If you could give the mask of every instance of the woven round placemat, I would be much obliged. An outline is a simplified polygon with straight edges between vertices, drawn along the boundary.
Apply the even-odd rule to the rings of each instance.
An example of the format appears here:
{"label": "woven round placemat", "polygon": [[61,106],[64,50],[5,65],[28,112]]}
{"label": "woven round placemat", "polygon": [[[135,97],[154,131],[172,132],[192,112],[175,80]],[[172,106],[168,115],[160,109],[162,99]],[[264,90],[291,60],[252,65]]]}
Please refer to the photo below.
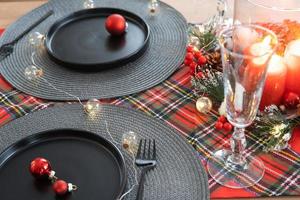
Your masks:
{"label": "woven round placemat", "polygon": [[[84,73],[76,71],[63,67],[52,61],[44,49],[37,52],[36,61],[37,65],[43,69],[45,79],[57,88],[76,96],[83,100],[94,98],[109,98],[136,93],[150,88],[160,83],[169,77],[180,65],[184,58],[187,39],[187,23],[183,16],[173,8],[164,3],[160,2],[159,10],[154,16],[150,15],[147,0],[95,0],[96,7],[110,7],[124,9],[135,13],[144,19],[148,24],[150,28],[150,32],[149,45],[146,51],[141,57],[134,61],[125,65],[108,70],[90,73]],[[37,83],[33,83],[25,79],[24,75],[24,71],[27,66],[31,65],[31,53],[37,50],[28,43],[28,35],[16,44],[13,54],[1,62],[0,72],[8,82],[18,89],[26,93],[40,98],[52,100],[74,100],[76,98],[65,93],[54,89],[49,84],[42,80]],[[24,16],[8,28],[3,36],[0,40],[0,45],[10,41],[15,38],[18,34],[50,9],[54,10],[55,14],[42,23],[31,32],[37,31],[45,34],[53,23],[57,20],[75,11],[83,9],[83,4],[84,0],[52,0]]]}
{"label": "woven round placemat", "polygon": [[[137,132],[140,138],[150,138],[156,140],[158,165],[155,169],[147,174],[145,185],[144,200],[205,200],[209,199],[208,181],[206,173],[195,151],[179,133],[162,122],[139,112],[111,105],[103,105],[101,114],[97,118],[91,119],[83,112],[82,106],[76,105],[66,105],[43,110],[23,117],[12,122],[0,129],[0,152],[15,142],[27,136],[44,131],[60,128],[76,128],[82,130],[87,130],[99,134],[109,140],[111,140],[106,130],[106,124],[113,138],[120,143],[124,132],[131,131]],[[134,183],[134,171],[132,167],[132,160],[129,155],[123,152],[128,170],[128,188]],[[136,189],[125,199],[135,199]]]}

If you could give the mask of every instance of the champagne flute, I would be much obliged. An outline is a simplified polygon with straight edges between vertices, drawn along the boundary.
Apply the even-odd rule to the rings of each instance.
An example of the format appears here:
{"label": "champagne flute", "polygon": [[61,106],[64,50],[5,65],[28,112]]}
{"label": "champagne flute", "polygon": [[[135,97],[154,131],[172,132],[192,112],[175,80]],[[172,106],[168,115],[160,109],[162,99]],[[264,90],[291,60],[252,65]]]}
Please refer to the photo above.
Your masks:
{"label": "champagne flute", "polygon": [[210,158],[207,165],[208,171],[212,178],[222,185],[232,188],[244,188],[249,187],[257,183],[263,177],[265,168],[263,163],[259,158],[248,155],[245,151],[246,145],[245,128],[251,125],[256,116],[258,108],[261,98],[265,80],[269,60],[275,51],[278,44],[277,36],[271,31],[260,26],[248,24],[242,25],[234,25],[220,32],[219,37],[219,42],[221,47],[224,79],[224,88],[227,118],[230,123],[234,125],[235,129],[230,141],[231,150],[222,149],[214,153]]}

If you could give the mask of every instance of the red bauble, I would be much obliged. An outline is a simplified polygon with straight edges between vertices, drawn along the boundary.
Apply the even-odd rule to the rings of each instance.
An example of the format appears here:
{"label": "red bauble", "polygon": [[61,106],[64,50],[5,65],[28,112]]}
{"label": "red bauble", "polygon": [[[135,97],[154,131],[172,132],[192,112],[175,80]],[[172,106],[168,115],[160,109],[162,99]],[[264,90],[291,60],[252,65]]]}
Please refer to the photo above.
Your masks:
{"label": "red bauble", "polygon": [[41,177],[49,176],[52,168],[49,161],[43,158],[37,157],[39,158],[35,158],[30,164],[30,171],[32,175],[38,178]]}
{"label": "red bauble", "polygon": [[297,105],[300,104],[300,98],[298,94],[291,92],[289,92],[285,94],[284,99],[284,105],[288,108],[293,109],[297,108]]}
{"label": "red bauble", "polygon": [[54,192],[58,195],[63,195],[67,193],[68,191],[68,183],[62,180],[58,180],[53,184],[53,188]]}
{"label": "red bauble", "polygon": [[115,36],[119,36],[125,33],[127,26],[127,24],[125,18],[121,15],[117,14],[113,14],[106,18],[105,25],[106,29],[111,35]]}

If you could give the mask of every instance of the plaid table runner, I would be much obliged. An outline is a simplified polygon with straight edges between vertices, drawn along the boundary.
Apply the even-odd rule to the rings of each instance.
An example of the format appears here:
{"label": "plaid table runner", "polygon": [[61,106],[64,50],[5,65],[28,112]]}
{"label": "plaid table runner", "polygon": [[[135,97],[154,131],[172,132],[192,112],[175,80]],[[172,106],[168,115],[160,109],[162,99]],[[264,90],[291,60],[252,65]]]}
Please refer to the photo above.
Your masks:
{"label": "plaid table runner", "polygon": [[[104,100],[103,102],[139,110],[151,116],[162,120],[172,127],[179,131],[199,153],[201,159],[200,161],[205,165],[208,157],[216,150],[228,145],[228,139],[230,135],[214,129],[214,124],[218,116],[217,111],[213,110],[209,115],[203,115],[196,111],[195,104],[196,98],[192,90],[188,67],[181,66],[170,78],[159,85],[141,93],[131,95],[118,98]],[[212,198],[256,197],[269,196],[300,195],[300,129],[297,129],[293,135],[291,142],[291,148],[279,152],[269,153],[264,153],[260,150],[263,145],[262,140],[253,133],[247,132],[248,149],[248,153],[254,154],[258,154],[264,162],[266,169],[263,179],[255,186],[245,189],[231,189],[223,187],[209,177],[209,185]],[[50,106],[58,106],[64,103],[46,101],[25,94],[15,89],[0,75],[0,127],[17,118],[28,114],[38,110],[44,109]]]}

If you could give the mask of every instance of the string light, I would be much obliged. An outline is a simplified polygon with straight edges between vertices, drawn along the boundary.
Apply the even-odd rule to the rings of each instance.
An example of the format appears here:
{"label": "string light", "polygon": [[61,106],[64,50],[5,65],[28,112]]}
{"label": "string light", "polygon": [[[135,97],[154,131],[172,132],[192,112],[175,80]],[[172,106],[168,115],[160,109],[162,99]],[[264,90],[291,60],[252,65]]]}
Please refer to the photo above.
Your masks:
{"label": "string light", "polygon": [[122,139],[122,145],[124,149],[131,153],[134,153],[135,154],[137,150],[138,146],[138,142],[139,140],[137,134],[134,132],[130,131],[128,132],[123,134]]}
{"label": "string light", "polygon": [[[132,167],[134,170],[134,178],[135,182],[128,191],[123,194],[118,200],[121,200],[125,198],[128,194],[132,192],[134,188],[138,185],[138,178],[137,180],[138,175],[135,163],[135,153],[128,151],[127,151],[129,154],[132,160]],[[122,145],[123,147],[123,145],[117,142],[112,136],[112,135],[109,130],[107,121],[105,121],[106,131],[110,138],[111,138],[112,142],[118,145]],[[129,133],[136,135],[135,133],[130,131],[130,132],[123,134],[126,135]],[[124,139],[124,136],[123,137]],[[136,137],[137,139],[137,136]]]}
{"label": "string light", "polygon": [[37,80],[43,76],[43,70],[33,65],[29,65],[31,66],[26,67],[24,73],[25,78],[30,81],[34,81]]}
{"label": "string light", "polygon": [[89,100],[88,100],[84,106],[84,109],[87,114],[92,117],[95,117],[99,112],[100,114],[101,108],[101,104],[99,100],[95,99],[91,99]]}
{"label": "string light", "polygon": [[150,13],[154,14],[155,13],[157,12],[159,5],[159,4],[158,0],[149,0],[148,6]]}
{"label": "string light", "polygon": [[87,9],[94,8],[95,7],[95,3],[94,0],[84,0],[83,7]]}
{"label": "string light", "polygon": [[43,44],[45,37],[44,35],[39,32],[34,32],[30,34],[29,37],[29,43],[33,46],[35,47],[40,46]]}

